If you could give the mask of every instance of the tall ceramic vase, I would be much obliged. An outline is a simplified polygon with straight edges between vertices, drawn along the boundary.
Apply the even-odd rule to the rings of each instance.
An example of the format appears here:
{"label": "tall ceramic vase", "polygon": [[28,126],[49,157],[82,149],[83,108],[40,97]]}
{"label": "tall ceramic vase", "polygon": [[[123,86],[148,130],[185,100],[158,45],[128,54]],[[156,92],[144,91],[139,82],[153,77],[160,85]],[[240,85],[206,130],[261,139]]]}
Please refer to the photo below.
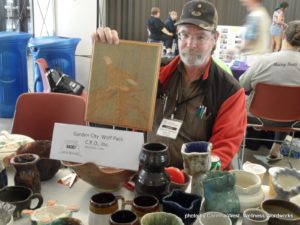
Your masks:
{"label": "tall ceramic vase", "polygon": [[196,142],[192,142],[186,143],[182,145],[181,152],[183,159],[183,164],[185,172],[189,175],[192,176],[191,193],[196,194],[203,196],[203,179],[205,174],[210,170],[211,166],[211,155],[212,145],[210,142],[198,141]]}
{"label": "tall ceramic vase", "polygon": [[169,159],[167,153],[168,146],[160,143],[147,143],[143,145],[139,158],[141,167],[138,176],[136,180],[135,188],[137,194],[148,194],[156,196],[157,198],[161,200],[161,198],[168,194],[169,190],[170,179],[165,171],[165,167],[169,164]]}
{"label": "tall ceramic vase", "polygon": [[29,188],[35,193],[39,193],[41,190],[40,177],[39,172],[36,165],[38,160],[39,160],[39,156],[35,154],[28,153],[26,154],[21,154],[17,155],[11,159],[11,164],[15,167],[16,171],[14,179],[15,185],[24,186],[28,187]]}

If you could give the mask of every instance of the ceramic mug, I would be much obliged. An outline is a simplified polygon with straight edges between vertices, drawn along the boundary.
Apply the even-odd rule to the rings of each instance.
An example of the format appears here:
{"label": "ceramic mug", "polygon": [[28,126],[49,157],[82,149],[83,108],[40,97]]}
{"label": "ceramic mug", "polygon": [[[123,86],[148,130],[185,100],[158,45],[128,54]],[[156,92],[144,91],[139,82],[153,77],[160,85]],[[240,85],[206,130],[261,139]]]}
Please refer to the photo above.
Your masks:
{"label": "ceramic mug", "polygon": [[159,201],[155,196],[151,195],[138,195],[140,196],[136,196],[132,201],[126,201],[125,200],[123,209],[125,206],[126,205],[131,205],[131,210],[136,213],[139,218],[140,218],[143,216],[148,213],[155,212],[159,211]]}
{"label": "ceramic mug", "polygon": [[119,208],[118,200],[121,200],[122,204],[124,203],[124,198],[121,196],[117,196],[112,193],[106,192],[102,192],[97,194],[96,194],[91,197],[89,207],[89,225],[100,225],[98,224],[104,225],[108,225],[111,214],[118,210]]}
{"label": "ceramic mug", "polygon": [[110,216],[109,224],[112,225],[140,225],[138,216],[133,212],[129,210],[119,210],[115,212]]}
{"label": "ceramic mug", "polygon": [[232,225],[232,223],[229,217],[230,216],[228,216],[224,214],[219,212],[215,212],[211,211],[212,212],[207,212],[200,215],[199,220],[200,225],[212,225],[217,224],[228,225]]}
{"label": "ceramic mug", "polygon": [[[43,203],[43,198],[41,194],[37,193],[33,193],[31,189],[27,187],[23,186],[7,186],[0,190],[0,200],[4,202],[8,202],[16,206],[16,208],[13,215],[15,220],[21,217],[21,212],[25,209],[29,209],[33,210],[39,208]],[[31,207],[31,203],[33,199],[37,199],[38,201],[35,207]]]}
{"label": "ceramic mug", "polygon": [[141,221],[141,225],[164,225],[162,224],[171,225],[184,225],[184,224],[181,219],[177,216],[171,213],[161,212],[152,212],[154,213],[149,213],[142,217]]}
{"label": "ceramic mug", "polygon": [[253,208],[248,208],[250,209],[246,209],[243,213],[243,220],[242,225],[268,225],[269,218],[269,214],[265,211],[261,209]]}

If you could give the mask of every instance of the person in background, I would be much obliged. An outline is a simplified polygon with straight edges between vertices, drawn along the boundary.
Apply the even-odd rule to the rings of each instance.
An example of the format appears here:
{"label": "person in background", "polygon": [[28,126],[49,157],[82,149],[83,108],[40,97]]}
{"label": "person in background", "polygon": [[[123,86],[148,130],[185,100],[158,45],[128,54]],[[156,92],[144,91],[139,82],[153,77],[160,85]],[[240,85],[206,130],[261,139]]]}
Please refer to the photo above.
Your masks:
{"label": "person in background", "polygon": [[168,30],[170,32],[173,34],[173,37],[176,37],[176,28],[175,23],[177,20],[178,16],[176,11],[172,11],[168,13],[170,14],[169,15],[168,17],[164,22],[165,26]]}
{"label": "person in background", "polygon": [[241,48],[241,51],[247,55],[247,63],[250,64],[258,55],[270,52],[271,41],[270,34],[270,29],[271,21],[270,17],[268,13],[262,4],[262,0],[240,0],[241,3],[246,7],[249,12],[246,19],[244,39],[244,44]]}
{"label": "person in background", "polygon": [[283,31],[285,24],[284,13],[287,8],[288,8],[289,4],[286,2],[282,2],[277,5],[274,11],[272,20],[271,31],[272,42],[271,47],[272,52],[280,50],[281,46]]}
{"label": "person in background", "polygon": [[160,16],[160,9],[157,7],[152,7],[151,12],[151,16],[148,18],[147,23],[147,28],[149,32],[149,38],[155,41],[163,41],[166,48],[166,51],[167,55],[171,55],[172,54],[172,50],[173,38],[174,37],[172,32],[169,32],[164,23],[161,21]]}
{"label": "person in background", "polygon": [[178,16],[176,11],[171,11],[170,13],[169,11],[169,15],[168,17],[164,22],[165,25],[169,32],[171,32],[173,35],[173,43],[175,40],[175,47],[176,45],[174,55],[177,55],[178,54],[177,43],[177,38],[175,22],[177,21]]}
{"label": "person in background", "polygon": [[[179,20],[176,24],[177,28],[179,55],[174,58],[169,64],[161,68],[159,79],[158,97],[156,101],[154,120],[152,132],[148,132],[147,137],[147,142],[156,142],[165,143],[168,147],[168,153],[170,157],[170,165],[175,167],[182,168],[183,164],[181,153],[181,148],[183,143],[198,141],[207,141],[212,143],[213,147],[212,154],[220,158],[222,169],[230,169],[232,160],[239,150],[244,134],[246,126],[246,100],[244,91],[239,85],[238,81],[228,74],[213,61],[211,55],[215,47],[219,34],[216,30],[218,22],[218,15],[215,6],[210,2],[202,0],[193,0],[187,2],[184,6]],[[98,28],[97,32],[93,36],[93,40],[117,44],[119,41],[116,31],[108,28]],[[166,122],[172,124],[177,123],[178,126],[169,128],[171,132],[175,129],[179,132],[172,137],[168,135],[156,134],[160,130],[160,126],[168,128]]]}
{"label": "person in background", "polygon": [[[247,107],[249,108],[252,97],[254,93],[256,84],[259,83],[267,83],[284,85],[291,86],[300,86],[300,56],[299,52],[300,48],[300,20],[296,20],[288,23],[286,28],[283,33],[282,47],[281,51],[268,54],[264,55],[258,60],[254,62],[252,66],[248,68],[248,69],[239,79],[241,86],[244,87],[245,91],[252,91],[247,99]],[[274,142],[267,159],[275,161],[280,159],[283,157],[280,153],[280,146],[281,142]],[[287,135],[285,133],[275,132],[275,140],[283,141]],[[249,120],[251,120],[251,114],[250,117]]]}

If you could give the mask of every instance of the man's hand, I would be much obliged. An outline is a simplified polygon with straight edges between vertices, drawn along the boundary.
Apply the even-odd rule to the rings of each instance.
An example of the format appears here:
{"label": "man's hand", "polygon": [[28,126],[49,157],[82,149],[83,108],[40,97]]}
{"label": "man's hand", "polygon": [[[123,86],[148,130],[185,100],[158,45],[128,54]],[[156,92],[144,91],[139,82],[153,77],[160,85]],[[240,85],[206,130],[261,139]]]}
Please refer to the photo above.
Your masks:
{"label": "man's hand", "polygon": [[92,34],[92,38],[93,42],[95,42],[99,41],[103,43],[114,44],[119,44],[119,40],[118,33],[116,30],[112,30],[108,27],[102,28],[103,27],[99,27],[96,32]]}

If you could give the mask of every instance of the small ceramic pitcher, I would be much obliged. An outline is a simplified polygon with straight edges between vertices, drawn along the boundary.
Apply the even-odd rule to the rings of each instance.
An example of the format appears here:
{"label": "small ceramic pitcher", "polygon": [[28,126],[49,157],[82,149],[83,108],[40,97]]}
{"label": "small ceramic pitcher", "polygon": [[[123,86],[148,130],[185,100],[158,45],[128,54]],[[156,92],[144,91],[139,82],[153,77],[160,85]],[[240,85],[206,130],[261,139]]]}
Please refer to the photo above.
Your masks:
{"label": "small ceramic pitcher", "polygon": [[212,144],[208,142],[200,141],[196,141],[198,142],[192,142],[186,143],[182,145],[181,152],[183,160],[183,164],[185,172],[190,175],[192,176],[192,182],[191,193],[196,194],[203,195],[203,184],[202,184],[204,176],[210,169],[211,167],[211,156]]}

